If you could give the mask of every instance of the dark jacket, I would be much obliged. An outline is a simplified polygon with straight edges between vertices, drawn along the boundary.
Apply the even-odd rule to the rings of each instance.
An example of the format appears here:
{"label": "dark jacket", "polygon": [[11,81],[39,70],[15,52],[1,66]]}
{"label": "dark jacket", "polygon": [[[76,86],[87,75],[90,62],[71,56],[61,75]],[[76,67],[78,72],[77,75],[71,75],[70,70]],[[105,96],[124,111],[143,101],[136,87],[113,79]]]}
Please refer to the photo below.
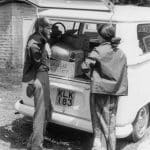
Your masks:
{"label": "dark jacket", "polygon": [[48,54],[46,50],[45,51],[45,46],[46,42],[44,38],[38,33],[34,33],[34,34],[30,36],[28,41],[27,44],[25,51],[25,59],[23,71],[23,76],[22,80],[23,82],[27,82],[35,79],[36,77],[36,73],[39,71],[48,71],[49,69],[49,65]]}
{"label": "dark jacket", "polygon": [[104,43],[97,47],[91,52],[86,60],[85,60],[83,69],[87,67],[89,67],[92,72],[91,73],[91,77],[92,83],[91,87],[92,93],[96,93],[114,95],[119,95],[117,96],[123,95],[127,95],[128,93],[128,88],[127,69],[127,62],[125,54],[119,48],[113,49],[110,43],[108,42],[106,43]]}

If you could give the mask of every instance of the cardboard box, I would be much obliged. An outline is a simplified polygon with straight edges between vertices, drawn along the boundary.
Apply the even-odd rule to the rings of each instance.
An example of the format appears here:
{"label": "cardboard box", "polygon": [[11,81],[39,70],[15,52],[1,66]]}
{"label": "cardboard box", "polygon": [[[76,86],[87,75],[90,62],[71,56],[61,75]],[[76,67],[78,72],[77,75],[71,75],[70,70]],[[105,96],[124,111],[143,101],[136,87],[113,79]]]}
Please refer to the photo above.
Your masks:
{"label": "cardboard box", "polygon": [[61,76],[70,78],[74,78],[75,77],[83,74],[81,69],[81,65],[82,61],[68,62],[68,61],[53,59],[51,59],[50,62],[50,67],[49,74]]}

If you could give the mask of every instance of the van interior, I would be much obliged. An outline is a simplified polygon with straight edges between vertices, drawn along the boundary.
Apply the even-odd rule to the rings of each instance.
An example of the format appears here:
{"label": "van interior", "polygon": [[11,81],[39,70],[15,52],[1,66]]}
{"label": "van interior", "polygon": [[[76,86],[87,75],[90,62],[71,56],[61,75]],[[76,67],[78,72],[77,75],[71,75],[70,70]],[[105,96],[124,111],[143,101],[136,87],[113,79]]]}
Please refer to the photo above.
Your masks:
{"label": "van interior", "polygon": [[[87,22],[71,21],[65,21],[51,20],[53,24],[52,29],[51,38],[49,43],[50,43],[52,51],[52,59],[64,60],[65,61],[71,62],[75,62],[79,63],[77,71],[79,70],[83,70],[81,68],[81,64],[88,55],[88,53],[92,51],[93,48],[99,45],[98,35],[97,31],[97,27],[104,24],[105,23],[101,23],[97,24]],[[80,71],[80,73],[75,75],[75,78],[90,79],[84,73]]]}

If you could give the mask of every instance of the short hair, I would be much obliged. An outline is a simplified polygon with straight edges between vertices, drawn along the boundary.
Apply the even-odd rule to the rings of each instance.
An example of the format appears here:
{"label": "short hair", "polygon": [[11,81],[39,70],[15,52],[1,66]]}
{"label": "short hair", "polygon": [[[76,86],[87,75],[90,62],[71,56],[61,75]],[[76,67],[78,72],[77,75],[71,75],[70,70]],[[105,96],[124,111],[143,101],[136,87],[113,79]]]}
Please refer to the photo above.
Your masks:
{"label": "short hair", "polygon": [[43,28],[48,26],[52,26],[52,24],[48,18],[46,17],[40,17],[38,18],[37,18],[34,24],[35,33],[36,32],[38,32],[39,28],[39,27],[43,27]]}
{"label": "short hair", "polygon": [[113,25],[109,24],[101,24],[103,25],[98,25],[97,28],[99,35],[107,41],[111,41],[111,39],[115,37],[115,27],[114,29]]}

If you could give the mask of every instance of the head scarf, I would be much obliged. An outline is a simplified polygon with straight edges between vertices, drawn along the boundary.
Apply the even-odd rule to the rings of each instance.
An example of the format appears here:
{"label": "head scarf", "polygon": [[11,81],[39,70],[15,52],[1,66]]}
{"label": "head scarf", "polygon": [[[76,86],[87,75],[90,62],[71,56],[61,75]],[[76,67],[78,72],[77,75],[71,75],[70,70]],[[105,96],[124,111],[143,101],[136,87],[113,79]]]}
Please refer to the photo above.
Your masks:
{"label": "head scarf", "polygon": [[115,29],[112,25],[108,24],[103,24],[98,26],[98,31],[99,35],[107,41],[110,42],[113,37],[115,37]]}
{"label": "head scarf", "polygon": [[113,25],[109,24],[103,24],[101,25],[97,25],[97,29],[99,34],[106,42],[110,42],[113,48],[115,48],[119,45],[117,44],[120,44],[121,38],[117,37],[115,37],[115,27]]}

